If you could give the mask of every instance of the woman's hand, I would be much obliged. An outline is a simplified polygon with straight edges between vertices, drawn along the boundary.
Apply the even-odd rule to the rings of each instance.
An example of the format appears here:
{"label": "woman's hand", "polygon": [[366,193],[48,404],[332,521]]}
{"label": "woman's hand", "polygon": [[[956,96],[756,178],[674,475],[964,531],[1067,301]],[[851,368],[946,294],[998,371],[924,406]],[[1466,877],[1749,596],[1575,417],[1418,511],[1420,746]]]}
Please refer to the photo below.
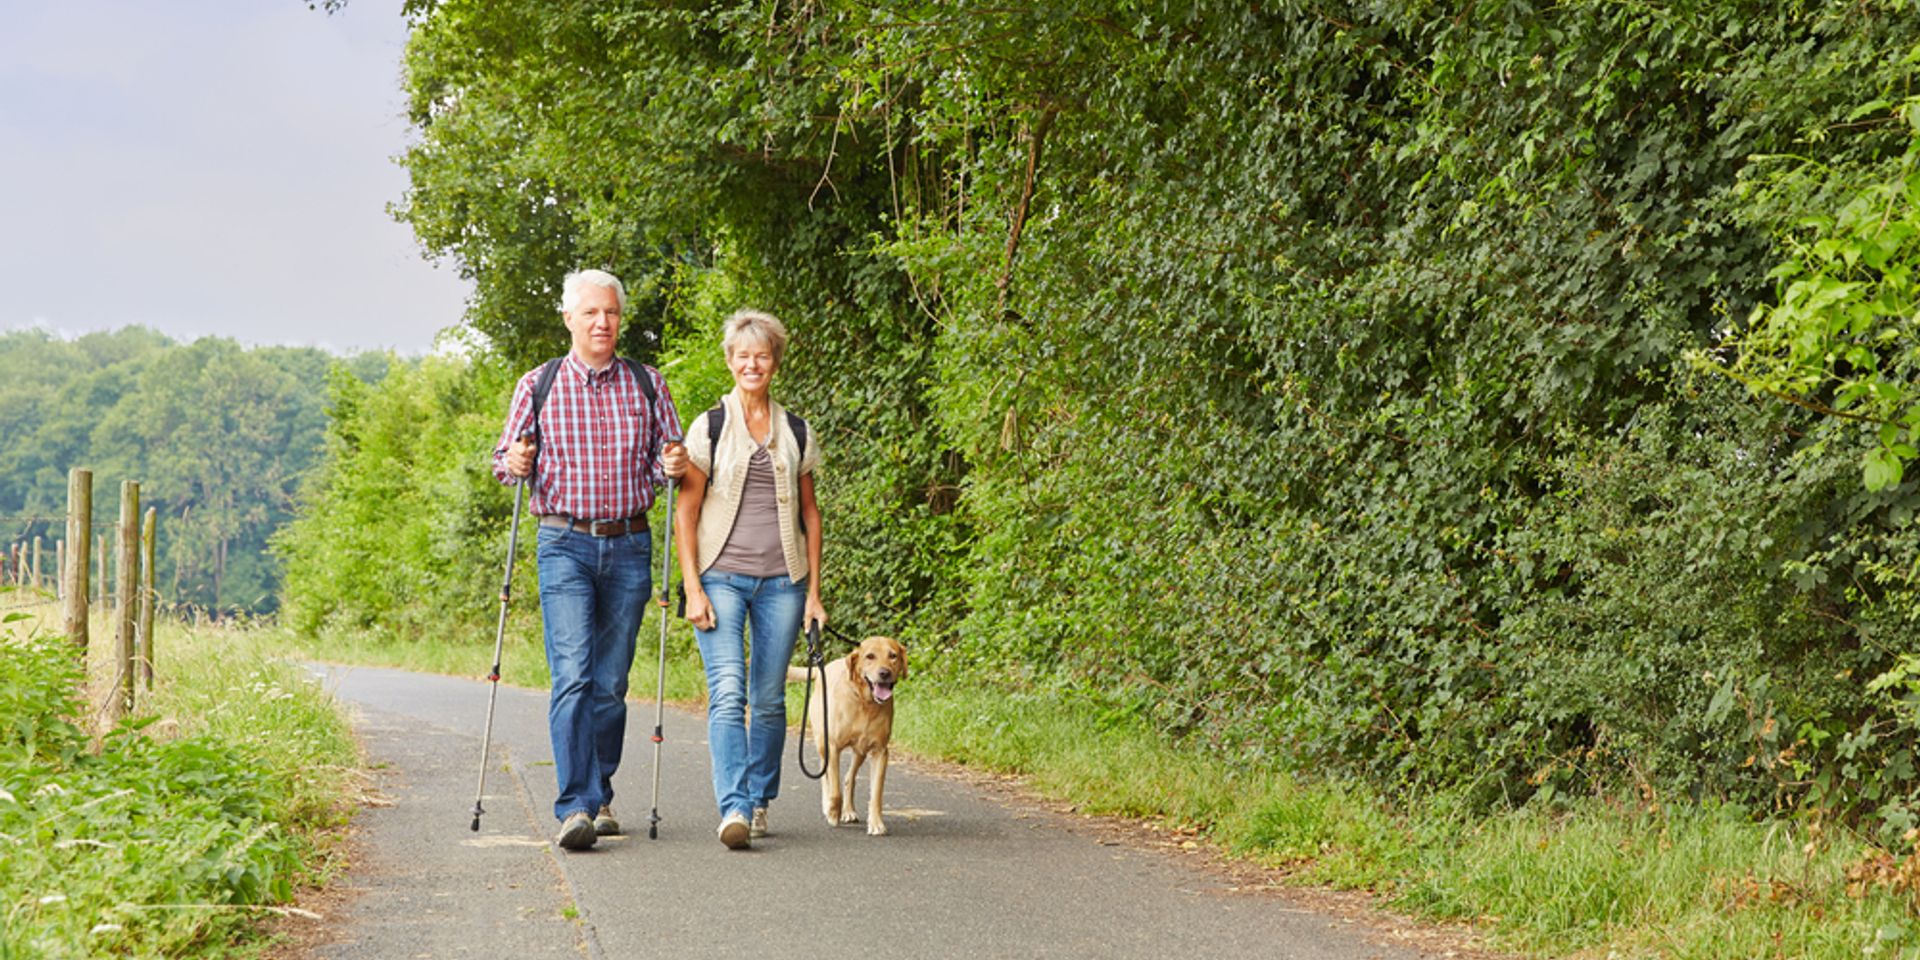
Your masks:
{"label": "woman's hand", "polygon": [[699,586],[695,585],[687,591],[685,608],[685,619],[697,629],[709,631],[715,629],[717,617],[708,597]]}
{"label": "woman's hand", "polygon": [[805,605],[805,612],[803,616],[803,628],[815,624],[824,629],[827,622],[826,613],[818,595],[809,593]]}

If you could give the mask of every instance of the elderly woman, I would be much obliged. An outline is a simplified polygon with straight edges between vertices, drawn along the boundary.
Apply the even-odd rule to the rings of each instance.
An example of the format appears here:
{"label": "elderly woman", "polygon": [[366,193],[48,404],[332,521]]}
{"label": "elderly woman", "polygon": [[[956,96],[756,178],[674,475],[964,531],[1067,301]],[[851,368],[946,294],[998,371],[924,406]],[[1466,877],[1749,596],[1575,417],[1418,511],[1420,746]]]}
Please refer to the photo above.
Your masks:
{"label": "elderly woman", "polygon": [[818,575],[823,538],[812,473],[819,457],[812,430],[770,398],[770,383],[783,358],[788,335],[783,324],[770,314],[740,310],[726,321],[722,347],[736,387],[716,407],[693,421],[685,439],[689,462],[675,519],[685,597],[685,615],[695,628],[708,685],[708,736],[721,842],[737,850],[766,833],[767,806],[778,794],[786,730],[785,673],[803,622],[825,623]]}

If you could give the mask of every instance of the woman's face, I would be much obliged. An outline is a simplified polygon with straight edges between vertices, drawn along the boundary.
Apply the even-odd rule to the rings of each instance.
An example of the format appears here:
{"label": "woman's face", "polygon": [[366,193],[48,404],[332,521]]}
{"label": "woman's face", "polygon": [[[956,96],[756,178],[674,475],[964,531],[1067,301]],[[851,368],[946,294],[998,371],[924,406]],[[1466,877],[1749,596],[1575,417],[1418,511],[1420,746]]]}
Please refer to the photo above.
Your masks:
{"label": "woman's face", "polygon": [[745,337],[735,343],[728,353],[727,363],[737,386],[744,392],[755,393],[767,391],[770,379],[777,367],[771,348],[762,340],[752,337]]}

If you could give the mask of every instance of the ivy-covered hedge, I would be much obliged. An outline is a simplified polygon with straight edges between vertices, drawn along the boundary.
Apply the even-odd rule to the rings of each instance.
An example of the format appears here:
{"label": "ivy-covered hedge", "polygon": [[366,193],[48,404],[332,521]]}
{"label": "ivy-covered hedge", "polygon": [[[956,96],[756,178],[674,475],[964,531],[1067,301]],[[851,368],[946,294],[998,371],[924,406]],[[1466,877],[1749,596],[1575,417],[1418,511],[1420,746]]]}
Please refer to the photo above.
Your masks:
{"label": "ivy-covered hedge", "polygon": [[[1492,802],[1623,785],[1867,815],[1893,836],[1915,821],[1916,482],[1887,471],[1914,437],[1887,425],[1915,395],[1911,309],[1843,330],[1880,378],[1873,423],[1848,415],[1846,351],[1813,356],[1816,376],[1787,381],[1737,364],[1784,350],[1781,338],[1744,338],[1813,214],[1858,183],[1898,183],[1920,111],[1907,111],[1920,23],[1902,0],[1849,3],[1178,2],[1078,0],[988,8],[939,3],[593,5],[418,0],[406,79],[420,136],[402,216],[480,281],[470,319],[516,368],[562,348],[551,288],[568,266],[602,264],[635,281],[630,352],[706,336],[715,283],[790,320],[797,338],[783,387],[823,437],[831,604],[843,621],[916,639],[942,670],[1009,684],[1086,687],[1196,743],[1262,762],[1317,764]],[[1898,245],[1872,269],[1894,277],[1914,256]]]}

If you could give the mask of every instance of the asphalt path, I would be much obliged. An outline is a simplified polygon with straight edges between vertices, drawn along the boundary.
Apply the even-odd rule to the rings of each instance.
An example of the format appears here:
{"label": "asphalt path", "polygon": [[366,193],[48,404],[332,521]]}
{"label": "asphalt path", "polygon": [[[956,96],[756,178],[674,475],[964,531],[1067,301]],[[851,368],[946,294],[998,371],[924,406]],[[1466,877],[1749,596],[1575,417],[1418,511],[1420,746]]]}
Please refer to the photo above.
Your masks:
{"label": "asphalt path", "polygon": [[[1300,958],[1396,960],[1434,955],[1386,939],[1379,928],[1307,908],[1284,894],[1242,892],[1231,878],[1154,849],[1119,843],[1081,820],[896,758],[887,778],[888,837],[869,837],[861,826],[831,828],[821,816],[818,784],[802,778],[788,749],[781,798],[771,806],[771,834],[743,852],[719,844],[702,716],[669,708],[661,771],[659,838],[646,838],[652,787],[651,702],[630,702],[627,755],[615,780],[615,809],[628,832],[573,854],[552,845],[555,786],[546,735],[544,691],[500,687],[481,830],[470,832],[487,691],[485,682],[370,668],[314,665],[309,668],[351,708],[385,799],[357,815],[360,857],[340,883],[350,894],[329,913],[318,956],[335,960],[406,958],[808,958],[834,955],[912,958]],[[912,710],[910,686],[902,688],[899,710]]]}

